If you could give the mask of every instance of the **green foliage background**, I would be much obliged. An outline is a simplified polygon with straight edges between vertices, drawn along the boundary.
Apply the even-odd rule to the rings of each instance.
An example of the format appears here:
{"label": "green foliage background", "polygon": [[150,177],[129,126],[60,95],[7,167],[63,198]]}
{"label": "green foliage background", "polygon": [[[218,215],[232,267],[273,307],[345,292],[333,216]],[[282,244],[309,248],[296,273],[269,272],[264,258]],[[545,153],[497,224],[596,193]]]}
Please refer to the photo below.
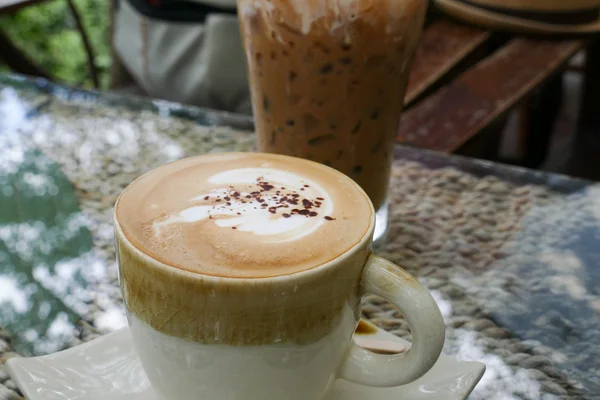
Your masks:
{"label": "green foliage background", "polygon": [[[47,71],[58,81],[69,84],[87,87],[92,87],[87,60],[81,37],[66,1],[62,0],[50,0],[41,4],[28,7],[19,11],[13,15],[0,17],[0,27],[27,55],[31,59]],[[84,26],[92,43],[96,59],[96,64],[99,74],[102,88],[108,87],[108,73],[110,65],[109,26],[109,5],[111,0],[73,0],[82,18]],[[6,67],[0,68],[6,71]]]}

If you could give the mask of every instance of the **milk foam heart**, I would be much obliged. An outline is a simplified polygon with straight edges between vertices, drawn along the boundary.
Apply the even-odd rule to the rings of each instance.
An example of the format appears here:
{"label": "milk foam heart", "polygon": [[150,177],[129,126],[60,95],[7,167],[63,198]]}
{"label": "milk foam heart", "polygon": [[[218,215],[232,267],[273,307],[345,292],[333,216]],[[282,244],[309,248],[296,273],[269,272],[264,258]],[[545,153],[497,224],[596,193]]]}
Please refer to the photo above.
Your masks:
{"label": "milk foam heart", "polygon": [[237,278],[253,278],[279,276],[314,268],[338,257],[361,241],[369,228],[373,210],[366,194],[354,183],[332,169],[304,160],[274,155],[250,153],[212,155],[186,159],[162,166],[139,178],[124,191],[116,206],[116,214],[124,233],[134,246],[151,257],[173,267],[208,275]]}

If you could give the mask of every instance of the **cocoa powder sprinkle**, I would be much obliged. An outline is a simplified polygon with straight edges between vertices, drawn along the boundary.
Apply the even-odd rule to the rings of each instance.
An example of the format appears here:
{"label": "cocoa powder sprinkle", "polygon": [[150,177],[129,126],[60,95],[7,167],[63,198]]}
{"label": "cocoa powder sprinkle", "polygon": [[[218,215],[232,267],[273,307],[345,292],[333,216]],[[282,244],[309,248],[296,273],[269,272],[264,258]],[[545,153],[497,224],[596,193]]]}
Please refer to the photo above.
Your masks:
{"label": "cocoa powder sprinkle", "polygon": [[274,188],[274,186],[267,183],[262,183],[258,185],[262,187],[264,191],[269,191]]}
{"label": "cocoa powder sprinkle", "polygon": [[[263,209],[269,211],[269,213],[277,215],[277,210],[280,208],[288,209],[279,214],[284,218],[290,218],[294,215],[301,215],[307,217],[315,217],[320,214],[312,209],[320,207],[325,199],[320,197],[310,199],[303,193],[299,193],[295,190],[302,191],[311,186],[303,183],[299,189],[287,189],[283,187],[278,188],[263,179],[265,177],[258,177],[254,186],[248,186],[243,190],[248,190],[249,194],[245,193],[241,194],[235,187],[231,186],[229,192],[222,197],[219,195],[206,195],[203,200],[212,201],[212,208],[218,210],[223,210],[227,207],[231,207],[234,200],[244,204],[255,205],[254,209]],[[240,217],[243,213],[236,210],[230,210],[235,212]],[[268,196],[264,193],[272,190],[271,195]],[[331,217],[325,217],[326,220],[335,220]],[[294,206],[298,207],[300,203],[300,208],[290,209]],[[258,185],[260,191],[255,190]],[[220,206],[216,203],[225,203]],[[212,216],[209,216],[210,219],[216,219]],[[237,227],[232,227],[232,229],[237,229]]]}

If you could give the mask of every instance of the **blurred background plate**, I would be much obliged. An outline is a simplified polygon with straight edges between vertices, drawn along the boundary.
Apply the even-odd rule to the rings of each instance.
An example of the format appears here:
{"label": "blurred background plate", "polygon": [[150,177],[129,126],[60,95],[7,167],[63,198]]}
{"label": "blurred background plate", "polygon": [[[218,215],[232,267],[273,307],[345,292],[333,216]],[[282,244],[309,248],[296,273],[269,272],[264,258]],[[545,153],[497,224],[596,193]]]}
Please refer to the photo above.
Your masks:
{"label": "blurred background plate", "polygon": [[559,13],[543,13],[510,9],[510,13],[505,9],[480,7],[471,3],[459,0],[434,0],[435,7],[453,17],[465,22],[494,30],[499,30],[520,33],[544,35],[586,35],[600,32],[600,13],[597,8],[583,12]]}

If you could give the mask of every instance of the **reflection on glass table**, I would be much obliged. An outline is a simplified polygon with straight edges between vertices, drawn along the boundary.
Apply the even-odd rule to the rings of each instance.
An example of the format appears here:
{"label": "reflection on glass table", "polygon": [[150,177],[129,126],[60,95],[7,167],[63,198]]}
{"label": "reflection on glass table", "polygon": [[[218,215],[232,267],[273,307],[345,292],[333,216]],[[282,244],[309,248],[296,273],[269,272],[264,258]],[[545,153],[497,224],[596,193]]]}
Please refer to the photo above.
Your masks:
{"label": "reflection on glass table", "polygon": [[73,192],[72,185],[53,162],[38,151],[10,143],[5,135],[3,146],[0,146],[0,238],[0,261],[3,270],[0,276],[0,325],[8,329],[15,337],[14,348],[23,354],[36,354],[52,352],[64,347],[73,336],[73,324],[86,299],[85,282],[87,275],[103,273],[101,266],[94,262],[91,238]]}
{"label": "reflection on glass table", "polygon": [[[478,399],[598,398],[600,394],[600,292],[598,263],[600,259],[600,189],[590,182],[486,162],[403,147],[397,147],[390,210],[390,238],[384,255],[415,273],[434,294],[449,327],[446,352],[462,359],[485,362],[489,369],[471,398]],[[9,329],[17,351],[26,354],[42,354],[70,344],[77,334],[78,315],[105,333],[125,324],[117,281],[111,216],[112,206],[121,189],[142,173],[174,159],[214,151],[249,151],[253,149],[252,121],[247,118],[168,103],[72,90],[40,81],[0,76],[0,304],[0,327]],[[408,328],[395,311],[375,301],[364,308],[366,316],[403,338],[409,338]],[[15,200],[16,192],[25,200]]]}

